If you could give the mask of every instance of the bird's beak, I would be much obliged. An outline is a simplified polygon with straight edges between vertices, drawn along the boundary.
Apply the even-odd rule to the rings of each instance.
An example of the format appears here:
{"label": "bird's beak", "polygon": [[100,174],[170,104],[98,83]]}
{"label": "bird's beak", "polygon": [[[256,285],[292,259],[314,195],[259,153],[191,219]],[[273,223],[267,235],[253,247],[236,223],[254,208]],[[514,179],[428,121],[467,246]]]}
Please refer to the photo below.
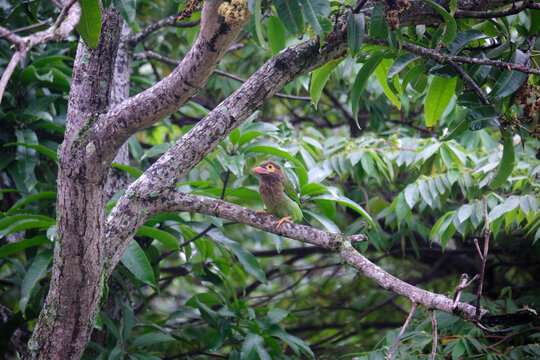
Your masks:
{"label": "bird's beak", "polygon": [[268,172],[265,168],[258,166],[259,167],[252,168],[252,171],[259,175],[268,174]]}

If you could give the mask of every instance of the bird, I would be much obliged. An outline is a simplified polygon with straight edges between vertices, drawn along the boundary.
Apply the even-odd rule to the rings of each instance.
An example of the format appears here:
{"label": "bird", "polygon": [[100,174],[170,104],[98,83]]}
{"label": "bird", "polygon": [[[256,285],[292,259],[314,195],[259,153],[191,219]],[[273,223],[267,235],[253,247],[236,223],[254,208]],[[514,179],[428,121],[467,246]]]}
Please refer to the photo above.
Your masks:
{"label": "bird", "polygon": [[251,170],[260,176],[259,187],[260,196],[269,211],[259,211],[257,212],[271,214],[281,219],[276,222],[276,230],[280,227],[283,222],[297,222],[302,220],[303,216],[298,196],[291,181],[287,178],[280,165],[272,161],[264,161]]}

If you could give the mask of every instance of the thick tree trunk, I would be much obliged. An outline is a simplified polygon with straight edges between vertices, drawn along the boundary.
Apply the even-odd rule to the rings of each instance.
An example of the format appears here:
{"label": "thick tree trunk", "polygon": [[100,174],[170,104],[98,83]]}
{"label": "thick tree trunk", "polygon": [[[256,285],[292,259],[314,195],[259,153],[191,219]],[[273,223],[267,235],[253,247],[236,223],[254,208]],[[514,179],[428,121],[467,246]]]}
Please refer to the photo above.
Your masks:
{"label": "thick tree trunk", "polygon": [[107,273],[103,242],[106,198],[104,189],[108,164],[104,164],[96,153],[94,144],[88,140],[92,122],[96,122],[96,114],[103,113],[110,103],[115,58],[117,53],[123,19],[117,10],[109,10],[104,16],[99,46],[93,50],[88,49],[83,43],[79,43],[73,76],[67,120],[66,136],[62,144],[59,162],[57,210],[57,234],[51,284],[45,303],[29,345],[30,357],[36,359],[79,359],[83,353],[95,322]]}

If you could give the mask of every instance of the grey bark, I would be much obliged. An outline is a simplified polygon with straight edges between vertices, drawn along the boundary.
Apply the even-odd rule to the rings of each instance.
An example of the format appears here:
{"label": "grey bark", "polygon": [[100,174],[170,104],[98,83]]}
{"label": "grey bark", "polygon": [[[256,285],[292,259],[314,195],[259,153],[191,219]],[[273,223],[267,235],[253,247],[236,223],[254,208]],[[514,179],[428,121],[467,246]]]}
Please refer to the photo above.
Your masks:
{"label": "grey bark", "polygon": [[107,174],[105,165],[95,154],[95,150],[88,140],[88,131],[97,114],[104,111],[110,105],[111,83],[123,19],[121,13],[112,9],[103,14],[103,24],[98,47],[91,51],[80,41],[76,61],[78,65],[74,69],[68,110],[66,135],[61,147],[59,161],[57,210],[57,228],[58,236],[55,242],[54,260],[50,288],[29,345],[30,357],[37,359],[79,359],[86,346],[95,321],[105,279],[103,269],[105,264],[103,239],[106,197],[103,189]]}
{"label": "grey bark", "polygon": [[[144,92],[115,104],[124,96],[112,95],[114,67],[123,20],[116,10],[105,12],[100,44],[96,50],[90,50],[80,42],[75,65],[68,113],[66,135],[61,150],[58,186],[58,238],[55,245],[55,257],[50,289],[30,343],[31,358],[46,359],[79,359],[88,341],[99,306],[103,286],[130,240],[146,219],[148,212],[144,205],[152,206],[153,211],[163,211],[175,187],[176,182],[206,156],[214,147],[287,82],[320,66],[343,53],[347,47],[345,32],[339,27],[332,39],[321,48],[316,38],[279,54],[270,60],[233,94],[197,125],[130,187],[105,220],[105,204],[108,198],[105,189],[107,169],[129,136],[168,116],[180,107],[204,85],[244,24],[229,25],[216,13],[221,1],[204,2],[200,34],[192,48],[179,65],[168,77]],[[354,253],[344,239],[329,238],[322,246],[338,250],[344,259],[373,279],[382,277],[380,285],[405,296],[416,289],[410,285],[396,286],[382,269],[372,267]],[[422,290],[413,301],[441,308],[447,306],[447,299],[441,295],[430,297]],[[475,2],[459,0],[459,9],[484,10],[510,1],[495,1]],[[429,10],[419,7],[417,11],[428,11],[416,19],[417,13],[401,13],[402,25],[411,22],[426,23]],[[279,230],[288,231],[287,236],[305,241],[313,241],[296,226],[286,224]],[[192,205],[181,209],[205,213],[198,202],[193,200]],[[270,227],[259,227],[270,232]]]}

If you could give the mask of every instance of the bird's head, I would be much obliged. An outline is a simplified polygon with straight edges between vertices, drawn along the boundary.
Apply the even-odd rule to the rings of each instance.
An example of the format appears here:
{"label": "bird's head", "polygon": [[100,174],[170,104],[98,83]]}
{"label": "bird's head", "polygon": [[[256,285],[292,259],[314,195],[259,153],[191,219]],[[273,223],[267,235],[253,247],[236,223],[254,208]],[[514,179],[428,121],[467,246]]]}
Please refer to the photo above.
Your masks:
{"label": "bird's head", "polygon": [[261,175],[261,179],[272,180],[274,179],[277,180],[281,179],[284,176],[283,171],[280,165],[272,161],[263,161],[259,166],[252,169],[254,173]]}

